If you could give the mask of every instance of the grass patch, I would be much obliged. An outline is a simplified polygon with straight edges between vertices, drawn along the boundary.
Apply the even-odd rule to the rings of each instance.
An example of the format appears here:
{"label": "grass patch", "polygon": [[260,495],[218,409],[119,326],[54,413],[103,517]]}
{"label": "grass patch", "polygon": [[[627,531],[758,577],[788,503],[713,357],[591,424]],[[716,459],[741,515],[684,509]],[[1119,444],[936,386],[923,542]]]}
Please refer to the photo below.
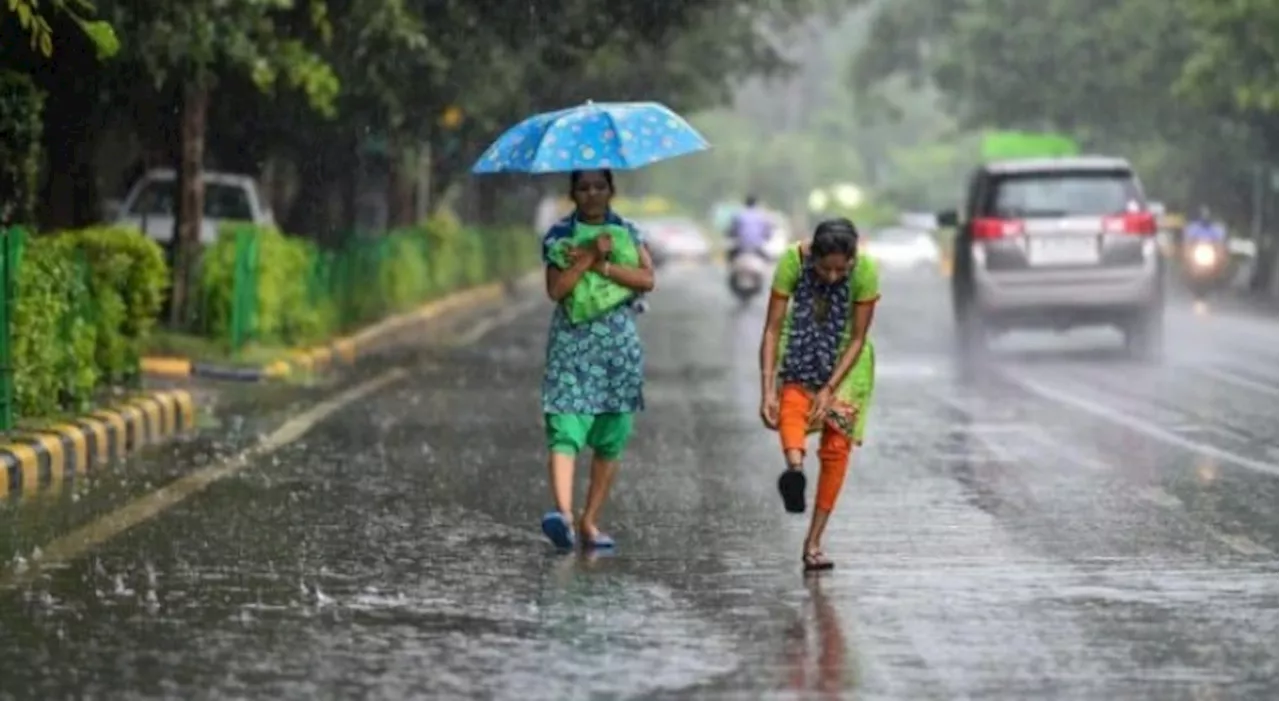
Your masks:
{"label": "grass patch", "polygon": [[99,387],[88,405],[82,410],[63,409],[40,416],[25,416],[17,418],[14,429],[7,434],[0,433],[0,439],[11,438],[34,432],[46,432],[57,426],[71,424],[95,411],[117,409],[135,399],[151,396],[152,393],[137,387]]}
{"label": "grass patch", "polygon": [[144,355],[156,357],[181,357],[196,362],[204,362],[233,367],[262,367],[278,360],[286,359],[293,348],[249,343],[237,353],[233,353],[227,343],[195,335],[159,330],[155,330],[145,348]]}

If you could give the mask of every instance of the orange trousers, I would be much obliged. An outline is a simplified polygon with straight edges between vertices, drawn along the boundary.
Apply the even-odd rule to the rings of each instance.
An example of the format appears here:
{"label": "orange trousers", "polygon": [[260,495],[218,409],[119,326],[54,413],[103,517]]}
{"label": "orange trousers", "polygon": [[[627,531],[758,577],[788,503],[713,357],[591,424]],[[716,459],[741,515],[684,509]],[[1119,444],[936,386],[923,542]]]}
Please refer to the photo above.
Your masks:
{"label": "orange trousers", "polygon": [[[824,423],[818,453],[820,470],[814,507],[828,512],[832,510],[845,480],[852,448],[852,440],[843,431]],[[806,438],[809,424],[808,415],[812,405],[812,398],[809,392],[799,385],[789,384],[782,387],[779,405],[778,429],[783,451],[799,450],[803,455],[806,451]]]}

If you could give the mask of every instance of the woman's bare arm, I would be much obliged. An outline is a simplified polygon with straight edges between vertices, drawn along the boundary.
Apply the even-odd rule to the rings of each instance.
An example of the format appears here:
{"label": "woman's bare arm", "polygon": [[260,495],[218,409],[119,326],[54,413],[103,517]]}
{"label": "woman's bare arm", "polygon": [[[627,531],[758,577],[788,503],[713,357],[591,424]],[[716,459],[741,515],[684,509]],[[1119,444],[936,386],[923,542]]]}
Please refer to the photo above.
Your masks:
{"label": "woman's bare arm", "polygon": [[852,315],[853,326],[851,339],[849,345],[839,358],[831,378],[827,383],[827,387],[833,390],[838,387],[855,364],[865,345],[865,340],[874,316],[875,302],[870,302],[854,303]]}
{"label": "woman's bare arm", "polygon": [[761,389],[762,397],[767,398],[776,394],[776,368],[778,353],[778,346],[780,341],[783,323],[787,309],[788,299],[778,294],[771,294],[766,315],[759,352],[761,379]]}
{"label": "woman's bare arm", "polygon": [[652,259],[647,247],[642,245],[639,249],[639,266],[625,266],[598,260],[594,265],[593,270],[614,282],[639,293],[646,293],[652,291],[655,286],[655,280]]}
{"label": "woman's bare arm", "polygon": [[568,296],[587,271],[591,270],[597,259],[593,251],[589,249],[572,249],[569,251],[570,267],[563,269],[550,264],[546,268],[546,290],[549,298],[554,302],[558,303]]}

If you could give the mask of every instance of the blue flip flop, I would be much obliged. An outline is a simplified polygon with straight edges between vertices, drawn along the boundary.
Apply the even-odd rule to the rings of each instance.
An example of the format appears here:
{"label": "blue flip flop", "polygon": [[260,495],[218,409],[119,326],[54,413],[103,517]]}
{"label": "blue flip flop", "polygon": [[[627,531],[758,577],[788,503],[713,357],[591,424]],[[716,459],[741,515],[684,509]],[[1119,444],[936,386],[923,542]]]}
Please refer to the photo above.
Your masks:
{"label": "blue flip flop", "polygon": [[552,511],[543,516],[541,527],[544,534],[557,548],[564,550],[571,550],[574,546],[574,534],[567,519],[559,511]]}
{"label": "blue flip flop", "polygon": [[597,534],[585,540],[584,547],[593,550],[613,550],[617,545],[612,537],[599,531]]}

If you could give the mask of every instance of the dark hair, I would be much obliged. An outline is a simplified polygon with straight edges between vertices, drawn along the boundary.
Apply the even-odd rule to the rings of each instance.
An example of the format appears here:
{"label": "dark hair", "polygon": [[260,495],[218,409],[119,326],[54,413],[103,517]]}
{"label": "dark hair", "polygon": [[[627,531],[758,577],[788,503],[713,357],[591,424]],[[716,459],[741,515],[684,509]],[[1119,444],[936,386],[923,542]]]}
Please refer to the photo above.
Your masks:
{"label": "dark hair", "polygon": [[747,195],[745,199],[745,205],[748,207],[754,207],[757,203],[757,199],[755,195]]}
{"label": "dark hair", "polygon": [[[589,170],[575,170],[570,173],[570,186],[571,194],[583,176]],[[611,194],[615,191],[614,176],[612,170],[608,169],[598,169],[601,173],[608,185]]]}
{"label": "dark hair", "polygon": [[836,254],[852,257],[856,255],[858,232],[854,224],[848,218],[837,218],[824,221],[818,224],[814,231],[811,248],[812,255],[818,259],[829,255]]}

